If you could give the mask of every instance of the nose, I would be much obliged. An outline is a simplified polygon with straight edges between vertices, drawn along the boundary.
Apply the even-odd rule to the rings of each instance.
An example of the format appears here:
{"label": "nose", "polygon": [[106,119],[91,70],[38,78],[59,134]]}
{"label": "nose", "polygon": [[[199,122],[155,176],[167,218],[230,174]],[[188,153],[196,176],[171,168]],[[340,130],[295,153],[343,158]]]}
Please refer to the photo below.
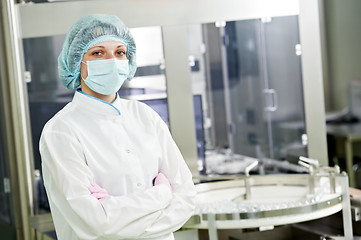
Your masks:
{"label": "nose", "polygon": [[111,53],[107,54],[105,59],[111,59],[116,57],[114,53]]}

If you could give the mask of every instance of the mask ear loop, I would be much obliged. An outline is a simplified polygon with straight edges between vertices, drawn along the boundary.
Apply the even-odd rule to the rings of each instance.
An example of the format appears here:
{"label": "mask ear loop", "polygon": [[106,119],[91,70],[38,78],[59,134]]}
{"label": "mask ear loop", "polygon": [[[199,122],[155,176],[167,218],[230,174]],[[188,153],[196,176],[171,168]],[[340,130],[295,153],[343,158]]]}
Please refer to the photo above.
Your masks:
{"label": "mask ear loop", "polygon": [[[80,72],[80,75],[83,81],[85,81],[85,80]],[[83,61],[80,62],[83,63],[86,65],[88,64]]]}

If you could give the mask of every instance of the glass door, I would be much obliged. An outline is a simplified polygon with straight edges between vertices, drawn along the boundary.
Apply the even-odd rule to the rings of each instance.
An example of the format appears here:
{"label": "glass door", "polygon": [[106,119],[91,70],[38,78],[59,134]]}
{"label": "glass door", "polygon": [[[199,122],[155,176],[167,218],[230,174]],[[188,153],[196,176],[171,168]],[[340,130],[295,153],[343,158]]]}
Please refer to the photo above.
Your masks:
{"label": "glass door", "polygon": [[227,70],[228,74],[232,137],[234,148],[234,153],[243,154],[254,157],[284,160],[300,154],[305,156],[305,146],[301,143],[302,136],[305,132],[302,84],[299,37],[298,32],[298,16],[289,16],[281,17],[230,22],[226,24],[224,38],[227,56]]}
{"label": "glass door", "polygon": [[[306,140],[302,84],[301,53],[298,24],[298,16],[287,16],[262,19],[253,19],[225,22],[220,22],[189,26],[189,47],[190,63],[192,67],[192,78],[193,94],[198,94],[202,96],[205,154],[205,159],[199,158],[199,168],[200,174],[228,174],[243,173],[246,166],[258,158],[265,167],[259,173],[284,171],[303,171],[297,165],[290,167],[289,163],[297,163],[299,156],[306,156],[307,138]],[[281,164],[284,161],[288,162],[285,170]],[[274,167],[279,164],[280,168]]]}
{"label": "glass door", "polygon": [[261,35],[260,19],[253,19],[251,20],[235,21],[226,23],[224,34],[226,53],[227,76],[229,84],[229,95],[225,97],[230,98],[231,126],[231,131],[230,133],[233,143],[232,153],[260,158],[259,157],[269,156],[269,151],[271,147],[268,142],[267,119],[265,115],[265,101],[263,91],[265,87],[265,72],[263,58],[263,49]]}
{"label": "glass door", "polygon": [[296,16],[263,19],[260,23],[265,66],[264,83],[265,111],[268,127],[269,154],[270,158],[279,159],[286,159],[293,162],[298,161],[298,155],[307,156],[306,147],[307,141],[305,131],[305,118],[303,100],[302,80],[301,57],[302,52],[299,38],[298,17]]}

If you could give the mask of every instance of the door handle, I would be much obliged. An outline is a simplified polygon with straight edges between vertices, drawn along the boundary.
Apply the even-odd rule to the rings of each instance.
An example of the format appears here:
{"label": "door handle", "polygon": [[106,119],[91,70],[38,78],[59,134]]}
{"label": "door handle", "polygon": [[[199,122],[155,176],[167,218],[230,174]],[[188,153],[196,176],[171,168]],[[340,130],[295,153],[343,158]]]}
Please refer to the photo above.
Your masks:
{"label": "door handle", "polygon": [[[268,112],[274,112],[278,109],[278,105],[277,92],[273,89],[264,89],[263,92],[265,95],[265,105],[264,110]],[[268,100],[267,102],[268,96],[270,96],[269,99],[271,99],[271,103],[272,104],[268,105]]]}

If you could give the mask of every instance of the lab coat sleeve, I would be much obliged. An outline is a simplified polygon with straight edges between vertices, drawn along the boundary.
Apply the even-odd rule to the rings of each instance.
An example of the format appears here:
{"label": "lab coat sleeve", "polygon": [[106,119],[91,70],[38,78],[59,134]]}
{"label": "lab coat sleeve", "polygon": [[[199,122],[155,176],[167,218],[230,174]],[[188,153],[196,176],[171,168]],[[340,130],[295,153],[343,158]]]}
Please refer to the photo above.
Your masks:
{"label": "lab coat sleeve", "polygon": [[171,232],[175,231],[182,227],[187,220],[194,214],[195,204],[195,198],[196,192],[191,173],[176,144],[173,139],[165,122],[157,115],[153,117],[157,120],[155,122],[159,143],[162,150],[162,159],[161,159],[159,172],[162,172],[169,179],[173,192],[173,198],[170,204],[164,209],[159,217],[151,226],[147,227],[145,232],[140,236],[145,237],[156,237]]}
{"label": "lab coat sleeve", "polygon": [[81,146],[77,139],[70,135],[62,132],[50,131],[44,130],[40,142],[40,149],[42,160],[44,181],[46,189],[50,202],[52,210],[52,214],[62,214],[66,220],[80,239],[96,239],[101,237],[121,239],[126,238],[138,238],[140,234],[144,232],[163,214],[162,210],[168,206],[172,198],[171,192],[165,185],[161,185],[149,188],[143,192],[122,196],[110,196],[103,200],[98,200],[94,197],[90,195],[89,188],[93,178],[93,174],[87,166],[82,150]]}

